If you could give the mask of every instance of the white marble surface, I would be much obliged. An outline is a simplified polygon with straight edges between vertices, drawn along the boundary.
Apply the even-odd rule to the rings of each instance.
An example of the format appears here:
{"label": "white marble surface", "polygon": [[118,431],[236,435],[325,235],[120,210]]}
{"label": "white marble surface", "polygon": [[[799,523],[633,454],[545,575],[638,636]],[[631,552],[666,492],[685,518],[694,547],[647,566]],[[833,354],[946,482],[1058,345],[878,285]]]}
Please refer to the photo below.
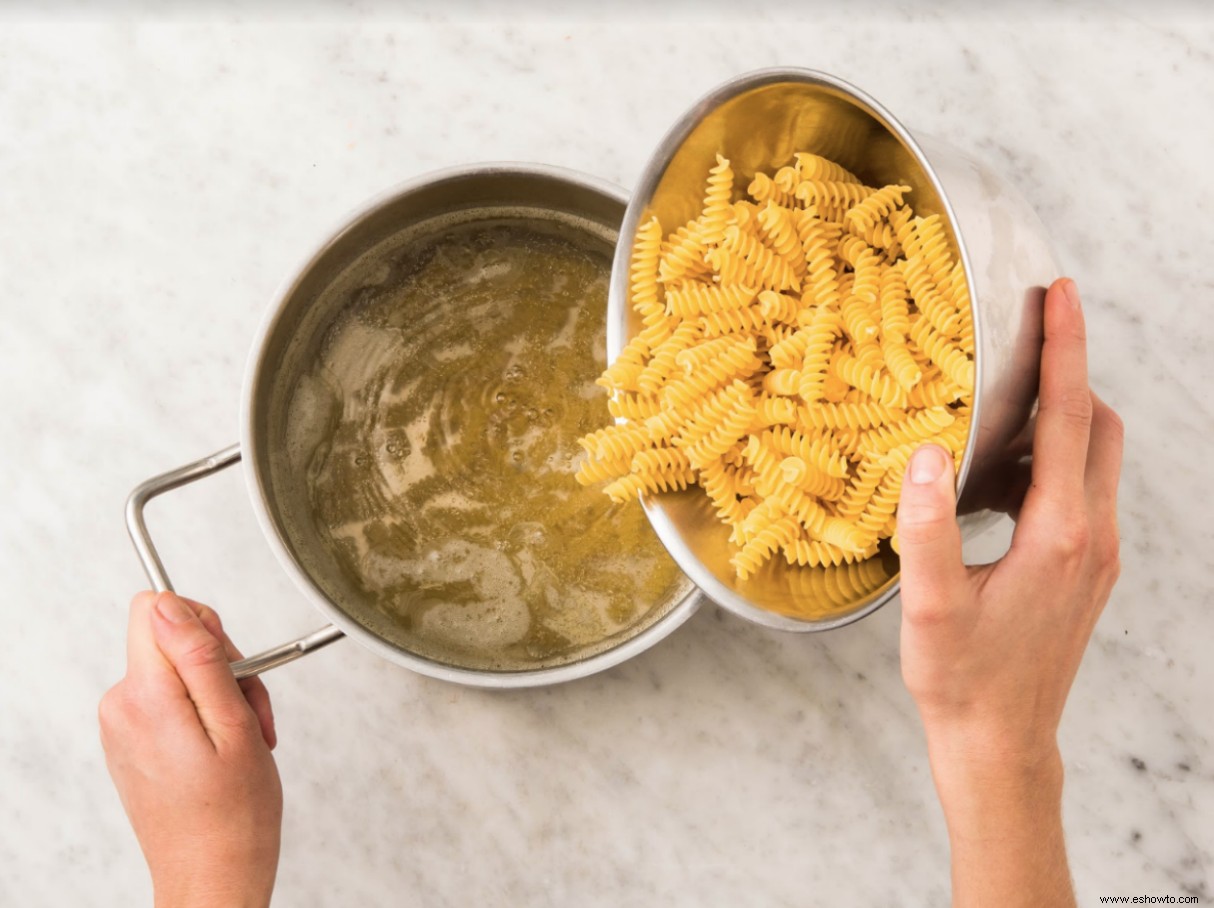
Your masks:
{"label": "white marble surface", "polygon": [[[428,7],[194,4],[150,23],[138,5],[45,15],[33,5],[0,11],[0,375],[5,417],[0,442],[0,574],[5,627],[0,646],[0,905],[131,905],[150,899],[142,859],[105,772],[95,730],[95,701],[122,670],[126,600],[145,583],[121,524],[124,497],[136,482],[235,441],[243,359],[274,286],[343,213],[382,187],[442,165],[492,159],[542,160],[631,185],[663,130],[701,93],[733,74],[771,64],[810,65],[855,82],[915,126],[992,162],[1012,177],[1051,227],[1060,260],[1087,294],[1094,387],[1123,414],[1129,431],[1122,495],[1124,570],[1072,693],[1061,736],[1068,773],[1064,815],[1081,906],[1109,893],[1214,897],[1214,755],[1211,751],[1214,632],[1208,452],[1214,438],[1211,213],[1214,196],[1214,15],[1197,3],[1123,3],[1025,4],[985,18],[957,7],[766,5],[752,17],[704,6],[590,5],[562,20],[559,3],[507,15],[491,3]],[[666,642],[616,670],[562,687],[504,694],[464,689],[413,675],[346,641],[267,677],[278,713],[286,807],[280,905],[939,905],[947,902],[947,847],[917,721],[899,674],[896,605],[852,627],[812,638],[762,631],[708,607]],[[216,605],[247,649],[271,644],[319,623],[271,559],[236,471],[156,502],[150,517],[180,589]],[[996,533],[975,548],[993,554],[1006,534]]]}

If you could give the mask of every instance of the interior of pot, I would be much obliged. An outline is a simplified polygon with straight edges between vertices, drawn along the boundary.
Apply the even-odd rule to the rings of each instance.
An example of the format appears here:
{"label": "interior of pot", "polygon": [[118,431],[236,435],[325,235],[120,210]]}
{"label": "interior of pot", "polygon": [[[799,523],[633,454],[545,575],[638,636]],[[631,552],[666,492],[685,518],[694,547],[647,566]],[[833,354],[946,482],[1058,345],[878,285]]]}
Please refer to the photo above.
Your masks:
{"label": "interior of pot", "polygon": [[[638,225],[656,215],[666,236],[702,212],[706,176],[719,154],[729,159],[737,186],[746,186],[757,172],[772,173],[791,162],[796,152],[809,151],[837,162],[872,187],[898,182],[912,187],[908,199],[918,215],[940,214],[949,233],[954,258],[962,258],[952,218],[939,183],[908,132],[871,99],[832,78],[806,70],[781,69],[756,72],[725,84],[695,105],[661,142],[629,204],[614,265],[609,312],[608,351],[612,360],[643,325],[629,305],[628,260]],[[729,540],[729,528],[718,520],[706,495],[696,487],[685,491],[646,497],[645,506],[657,533],[681,567],[711,599],[756,623],[792,631],[825,630],[848,623],[872,612],[897,592],[898,560],[886,540],[877,556],[854,566],[792,567],[775,557],[744,582],[738,579],[730,560],[736,549]]]}
{"label": "interior of pot", "polygon": [[[357,218],[313,258],[283,295],[249,376],[246,445],[268,519],[311,597],[345,630],[387,645],[415,668],[430,665],[474,672],[526,673],[585,663],[650,631],[693,595],[694,588],[666,556],[635,507],[624,512],[573,481],[575,423],[593,395],[603,413],[588,412],[584,425],[600,424],[607,410],[591,384],[603,365],[607,279],[623,203],[618,196],[548,171],[489,168],[449,173],[390,194]],[[538,299],[526,331],[484,328],[494,319],[493,281],[517,248],[543,263],[521,277],[525,297]],[[527,506],[541,472],[559,506],[542,514]],[[518,467],[505,492],[486,492],[484,478]],[[502,376],[479,379],[481,362],[508,353]],[[544,296],[578,301],[547,317]],[[574,336],[599,352],[585,358],[564,341]],[[467,524],[469,535],[447,539],[446,528]],[[563,575],[544,559],[562,559],[574,574]],[[442,470],[462,481],[442,487]],[[549,347],[532,349],[543,331]],[[629,556],[631,569],[609,560]]]}

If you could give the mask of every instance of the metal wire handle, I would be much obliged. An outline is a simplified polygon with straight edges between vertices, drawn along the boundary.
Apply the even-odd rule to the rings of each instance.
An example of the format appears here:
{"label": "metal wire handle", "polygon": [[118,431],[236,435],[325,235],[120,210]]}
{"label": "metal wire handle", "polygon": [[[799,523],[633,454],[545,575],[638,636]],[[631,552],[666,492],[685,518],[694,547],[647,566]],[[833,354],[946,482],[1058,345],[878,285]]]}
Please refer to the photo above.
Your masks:
{"label": "metal wire handle", "polygon": [[[129,535],[151,585],[157,591],[172,591],[173,587],[148,531],[144,517],[144,510],[148,502],[159,495],[215,473],[238,462],[241,458],[240,444],[235,444],[202,459],[154,477],[137,486],[128,498],[126,506],[126,521]],[[344,634],[337,626],[330,624],[295,640],[232,663],[231,668],[236,679],[251,677],[299,658],[341,638]]]}

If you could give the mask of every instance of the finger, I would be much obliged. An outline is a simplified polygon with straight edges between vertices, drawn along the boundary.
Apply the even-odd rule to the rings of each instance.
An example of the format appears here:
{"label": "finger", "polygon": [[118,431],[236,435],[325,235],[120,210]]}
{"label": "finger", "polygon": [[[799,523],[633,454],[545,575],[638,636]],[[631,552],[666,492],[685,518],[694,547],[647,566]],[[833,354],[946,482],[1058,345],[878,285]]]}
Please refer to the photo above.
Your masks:
{"label": "finger", "polygon": [[231,672],[223,643],[208,631],[190,606],[174,594],[166,592],[158,595],[152,617],[153,630],[156,642],[182,681],[195,707],[202,726],[217,749],[235,742],[250,731],[257,720]]}
{"label": "finger", "polygon": [[[272,751],[276,745],[276,732],[272,706],[268,690],[259,677],[241,679],[238,684],[258,719],[263,738]],[[198,601],[182,597],[193,609],[209,632],[224,644],[225,655],[230,663],[242,659],[243,655],[223,629],[220,617],[214,609]]]}
{"label": "finger", "polygon": [[908,617],[930,618],[931,613],[948,604],[959,584],[963,583],[966,575],[962,560],[960,532],[956,520],[955,476],[952,457],[939,445],[923,445],[913,455],[904,474],[897,514],[897,528],[900,550],[904,614]]}
{"label": "finger", "polygon": [[1084,505],[1084,476],[1090,432],[1092,405],[1088,382],[1085,326],[1077,289],[1070,279],[1059,279],[1048,289],[1045,300],[1044,333],[1039,386],[1039,408],[1033,448],[1033,485],[1025,504],[1025,510],[1042,508],[1055,515],[1073,512]]}
{"label": "finger", "polygon": [[141,681],[154,680],[158,677],[179,686],[179,679],[155,641],[153,634],[151,617],[157,593],[149,590],[138,593],[131,601],[127,633],[127,676]]}
{"label": "finger", "polygon": [[1111,513],[1115,514],[1118,488],[1122,465],[1124,442],[1124,426],[1117,413],[1093,392],[1091,396],[1093,416],[1086,471],[1086,482],[1093,513],[1097,515]]}

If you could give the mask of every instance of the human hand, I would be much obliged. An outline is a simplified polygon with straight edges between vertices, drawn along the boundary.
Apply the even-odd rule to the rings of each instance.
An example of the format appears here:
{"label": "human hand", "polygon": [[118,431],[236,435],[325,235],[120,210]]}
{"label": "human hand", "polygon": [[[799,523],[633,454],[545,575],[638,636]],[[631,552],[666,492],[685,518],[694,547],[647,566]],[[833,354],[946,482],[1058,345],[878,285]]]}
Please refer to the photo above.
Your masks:
{"label": "human hand", "polygon": [[276,741],[268,692],[257,678],[236,682],[227,663],[241,656],[223,631],[218,615],[207,606],[167,593],[142,592],[130,604],[127,675],[104,695],[99,710],[102,742],[110,772],[148,864],[158,908],[268,905],[278,862],[282,805],[281,784],[271,751]]}
{"label": "human hand", "polygon": [[[1088,388],[1084,320],[1074,282],[1059,279],[1047,290],[1037,419],[1029,485],[1008,554],[996,563],[966,568],[962,563],[951,458],[940,448],[925,445],[912,458],[902,488],[898,517],[902,581],[901,651],[903,678],[922,716],[934,776],[954,845],[954,887],[958,840],[1033,838],[1040,850],[1055,825],[1063,879],[1066,871],[1060,821],[1061,763],[1055,738],[1067,696],[1093,629],[1119,573],[1116,500],[1124,431],[1118,416]],[[988,852],[978,858],[989,878],[993,856]],[[1047,903],[1059,905],[1057,889]]]}

